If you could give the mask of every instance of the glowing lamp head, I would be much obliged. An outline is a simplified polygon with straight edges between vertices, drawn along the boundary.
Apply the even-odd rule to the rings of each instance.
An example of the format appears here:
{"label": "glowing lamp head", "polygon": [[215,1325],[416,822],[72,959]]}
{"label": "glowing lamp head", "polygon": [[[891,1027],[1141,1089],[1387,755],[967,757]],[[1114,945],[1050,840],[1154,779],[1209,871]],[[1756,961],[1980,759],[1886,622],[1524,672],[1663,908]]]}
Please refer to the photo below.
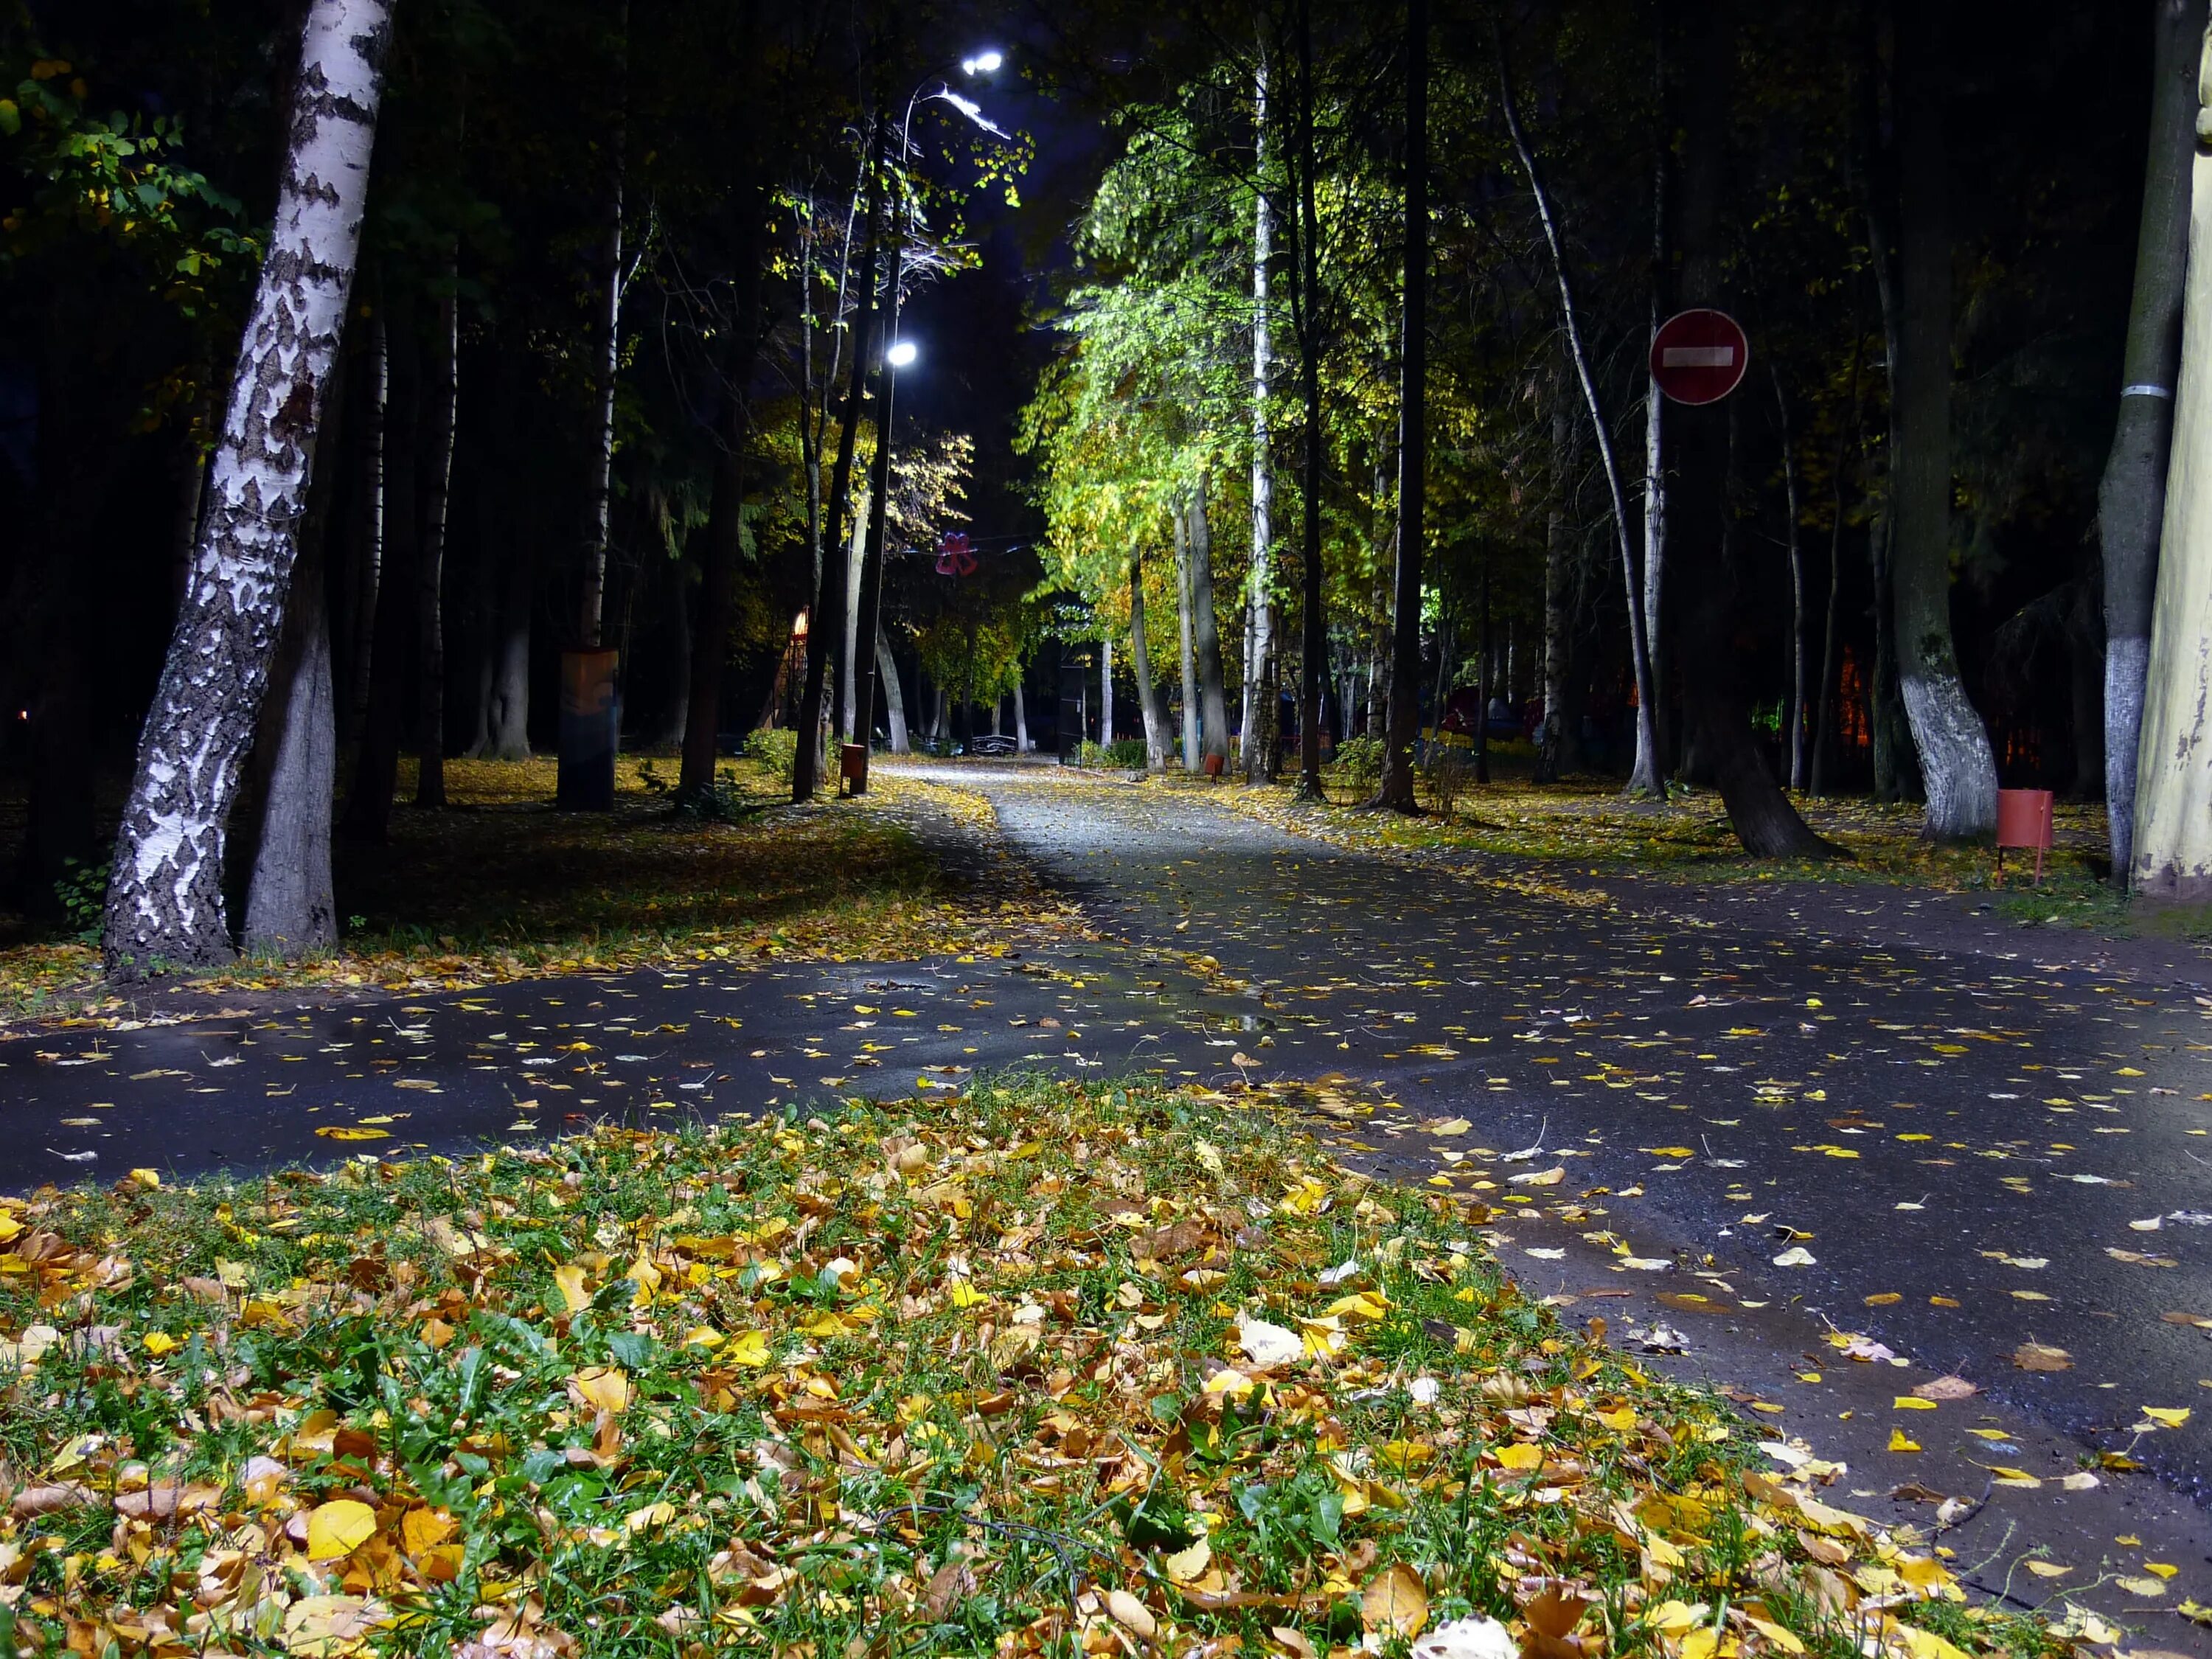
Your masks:
{"label": "glowing lamp head", "polygon": [[970,76],[994,73],[1001,67],[1004,60],[1001,53],[995,50],[988,50],[962,61],[963,72]]}
{"label": "glowing lamp head", "polygon": [[892,343],[886,352],[886,360],[892,368],[903,368],[914,363],[918,356],[918,349],[913,342],[902,340]]}

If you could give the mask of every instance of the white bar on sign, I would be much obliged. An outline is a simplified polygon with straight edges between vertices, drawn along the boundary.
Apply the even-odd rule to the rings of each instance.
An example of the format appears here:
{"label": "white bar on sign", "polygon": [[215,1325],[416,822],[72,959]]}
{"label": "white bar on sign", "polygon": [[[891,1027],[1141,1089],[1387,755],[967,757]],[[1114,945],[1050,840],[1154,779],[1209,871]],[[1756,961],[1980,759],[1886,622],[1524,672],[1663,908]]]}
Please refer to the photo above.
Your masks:
{"label": "white bar on sign", "polygon": [[1735,349],[1730,345],[1692,347],[1665,347],[1662,352],[1662,366],[1665,368],[1727,368],[1734,366]]}

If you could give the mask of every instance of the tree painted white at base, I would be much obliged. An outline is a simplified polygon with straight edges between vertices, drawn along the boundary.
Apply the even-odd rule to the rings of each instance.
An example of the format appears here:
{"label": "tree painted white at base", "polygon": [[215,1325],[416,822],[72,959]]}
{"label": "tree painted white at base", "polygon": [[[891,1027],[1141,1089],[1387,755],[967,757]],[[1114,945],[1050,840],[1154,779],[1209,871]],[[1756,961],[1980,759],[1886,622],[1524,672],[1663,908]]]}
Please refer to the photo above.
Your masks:
{"label": "tree painted white at base", "polygon": [[[2212,161],[2201,147],[2193,161],[2183,341],[2136,768],[2131,885],[2139,892],[2171,899],[2212,901]],[[2197,82],[2200,103],[2212,106],[2212,33]]]}
{"label": "tree painted white at base", "polygon": [[183,966],[217,964],[233,954],[222,893],[226,826],[279,641],[323,404],[341,338],[347,299],[356,265],[389,25],[390,0],[313,0],[307,15],[289,125],[289,148],[269,246],[240,351],[221,441],[213,457],[204,524],[159,685],[143,726],[133,781],[118,831],[103,934],[103,954],[111,973],[140,975],[163,963]]}

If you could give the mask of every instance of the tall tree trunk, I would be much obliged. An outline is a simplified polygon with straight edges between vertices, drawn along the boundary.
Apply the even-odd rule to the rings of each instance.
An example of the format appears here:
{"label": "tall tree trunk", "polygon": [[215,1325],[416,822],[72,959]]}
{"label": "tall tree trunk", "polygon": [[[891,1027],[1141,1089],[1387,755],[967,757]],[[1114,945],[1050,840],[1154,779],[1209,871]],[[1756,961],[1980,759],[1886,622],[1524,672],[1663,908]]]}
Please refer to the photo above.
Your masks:
{"label": "tall tree trunk", "polygon": [[[890,360],[889,348],[897,340],[902,304],[905,244],[911,227],[911,202],[902,194],[891,216],[891,240],[883,301],[884,318],[877,442],[872,471],[873,499],[868,511],[868,538],[862,572],[861,629],[866,638],[879,629],[881,580],[887,550],[897,366]],[[868,747],[873,722],[874,671],[872,662],[856,681],[857,716],[854,724],[862,747],[860,775],[854,783],[854,793],[866,793]],[[907,137],[902,129],[901,141],[902,163]]]}
{"label": "tall tree trunk", "polygon": [[323,538],[316,533],[296,560],[278,659],[269,696],[277,737],[246,908],[244,940],[247,950],[289,960],[335,946],[338,937],[331,873],[331,849],[337,750],[336,708],[323,574]]}
{"label": "tall tree trunk", "polygon": [[583,570],[576,637],[579,648],[592,651],[601,645],[606,566],[610,538],[616,394],[620,358],[620,319],[623,284],[623,216],[626,184],[629,0],[617,0],[613,40],[615,93],[609,105],[608,157],[596,276],[593,370],[594,428],[588,467],[583,540]]}
{"label": "tall tree trunk", "polygon": [[341,828],[348,840],[380,844],[386,839],[401,749],[418,609],[417,586],[421,529],[419,506],[421,384],[420,354],[410,295],[401,289],[392,305],[389,336],[389,389],[386,428],[385,549],[373,640],[370,700]]}
{"label": "tall tree trunk", "polygon": [[1913,0],[1898,8],[1900,327],[1895,385],[1895,537],[1893,575],[1901,687],[1928,799],[1923,834],[1942,842],[1984,837],[1995,826],[1997,777],[1987,734],[1960,679],[1950,619],[1950,446],[1952,256],[1943,106],[1945,27],[1949,9],[1943,0]]}
{"label": "tall tree trunk", "polygon": [[1255,177],[1253,250],[1253,370],[1252,556],[1248,582],[1248,623],[1241,723],[1243,770],[1248,781],[1259,784],[1273,778],[1276,704],[1274,689],[1274,621],[1272,601],[1273,476],[1269,400],[1273,363],[1269,306],[1273,207],[1268,193],[1272,134],[1268,106],[1268,63],[1263,40],[1255,79]]}
{"label": "tall tree trunk", "polygon": [[427,465],[424,484],[422,542],[419,557],[417,744],[420,758],[416,805],[441,809],[447,803],[443,764],[446,735],[443,594],[444,558],[458,398],[458,313],[453,281],[457,274],[449,263],[446,287],[438,306],[437,366],[431,392]]}
{"label": "tall tree trunk", "polygon": [[1786,750],[1791,790],[1800,792],[1806,790],[1808,763],[1807,736],[1808,673],[1805,592],[1797,474],[1789,405],[1778,367],[1770,357],[1768,367],[1776,401],[1784,485],[1786,546],[1790,586],[1790,680]]}
{"label": "tall tree trunk", "polygon": [[1831,471],[1831,532],[1828,562],[1828,586],[1824,614],[1818,701],[1809,787],[1813,795],[1830,794],[1834,784],[1835,746],[1839,738],[1837,727],[1838,661],[1844,522],[1844,484],[1845,466],[1858,434],[1860,419],[1859,380],[1863,356],[1863,331],[1855,309],[1853,319],[1853,344],[1845,412],[1838,422],[1838,438]]}
{"label": "tall tree trunk", "polygon": [[[829,551],[844,546],[846,518],[851,507],[852,471],[872,350],[870,337],[876,307],[878,258],[882,229],[882,160],[888,124],[880,107],[875,116],[874,164],[867,171],[867,226],[860,269],[860,283],[851,331],[851,356],[826,514],[826,543],[811,613],[817,624],[810,629],[806,675],[798,726],[802,733],[821,731],[825,685],[830,684],[830,656],[839,641],[819,620],[844,615],[854,605],[848,562]],[[802,741],[793,769],[793,800],[811,799],[819,787],[818,757],[811,751],[816,745]],[[842,734],[850,725],[849,658],[832,689],[832,728]],[[853,518],[856,534],[865,526],[869,509],[865,499]]]}
{"label": "tall tree trunk", "polygon": [[1650,363],[1650,349],[1667,311],[1670,272],[1668,240],[1668,190],[1674,111],[1665,48],[1670,7],[1662,0],[1656,9],[1654,90],[1662,140],[1657,149],[1653,171],[1652,258],[1648,280],[1649,331],[1644,397],[1645,436],[1642,603],[1653,700],[1650,721],[1638,721],[1636,752],[1628,787],[1630,793],[1666,795],[1669,754],[1663,605],[1667,556],[1664,396]]}
{"label": "tall tree trunk", "polygon": [[1574,637],[1581,546],[1569,518],[1569,493],[1579,466],[1577,456],[1579,432],[1566,396],[1564,371],[1551,376],[1551,501],[1547,513],[1544,597],[1543,722],[1539,733],[1535,781],[1547,784],[1582,770],[1584,763],[1580,736],[1578,700],[1573,696]]}
{"label": "tall tree trunk", "polygon": [[1200,706],[1196,684],[1196,657],[1194,646],[1192,559],[1186,503],[1179,500],[1176,505],[1174,526],[1181,659],[1181,686],[1182,702],[1182,763],[1187,771],[1198,771],[1201,769],[1200,753]]}
{"label": "tall tree trunk", "polygon": [[860,674],[855,647],[858,638],[862,594],[861,577],[866,556],[866,530],[873,494],[868,484],[863,483],[858,494],[854,532],[844,551],[845,571],[838,585],[844,604],[842,651],[836,659],[840,678],[835,700],[833,728],[842,744],[856,741],[854,722]]}
{"label": "tall tree trunk", "polygon": [[1419,723],[1423,560],[1425,531],[1426,408],[1426,302],[1428,269],[1428,113],[1429,30],[1427,0],[1407,0],[1406,130],[1398,505],[1390,689],[1378,805],[1406,814],[1418,811],[1415,792],[1415,747]]}
{"label": "tall tree trunk", "polygon": [[1861,36],[1855,118],[1863,159],[1861,201],[1882,326],[1889,422],[1883,450],[1882,484],[1879,511],[1869,526],[1869,546],[1875,653],[1869,684],[1869,714],[1875,798],[1884,803],[1917,798],[1923,793],[1901,688],[1896,633],[1893,571],[1899,443],[1897,428],[1899,365],[1903,354],[1894,212],[1897,192],[1895,149],[1881,130],[1878,88],[1883,71],[1877,38],[1875,0],[1862,0],[1859,21]]}
{"label": "tall tree trunk", "polygon": [[1113,670],[1113,650],[1111,636],[1102,636],[1100,642],[1100,690],[1099,744],[1102,748],[1110,747],[1114,741]]}
{"label": "tall tree trunk", "polygon": [[1320,772],[1328,654],[1321,494],[1323,483],[1324,443],[1319,373],[1321,343],[1319,257],[1311,0],[1297,0],[1297,26],[1299,63],[1299,203],[1293,296],[1299,342],[1304,428],[1302,479],[1302,600],[1301,690],[1298,719],[1301,753],[1299,796],[1312,802],[1326,799]]}
{"label": "tall tree trunk", "polygon": [[[1677,464],[1669,503],[1671,555],[1680,582],[1676,610],[1685,696],[1685,750],[1710,769],[1734,829],[1747,850],[1760,857],[1820,857],[1835,850],[1811,831],[1766,769],[1736,680],[1734,631],[1735,574],[1725,546],[1730,533],[1731,406],[1671,404],[1665,410],[1669,449]],[[1685,307],[1718,306],[1723,302],[1723,228],[1734,20],[1723,0],[1711,0],[1698,14],[1686,59],[1707,67],[1707,83],[1684,110],[1683,159],[1675,246],[1680,252],[1680,301]]]}
{"label": "tall tree trunk", "polygon": [[[894,754],[910,754],[911,745],[906,717],[903,693],[895,659],[884,634],[879,628],[876,636],[876,658],[884,693],[890,737],[890,751]],[[1016,709],[1018,726],[1021,721],[1021,708],[1018,687]]]}
{"label": "tall tree trunk", "polygon": [[2197,101],[2193,80],[2206,14],[2205,0],[2151,0],[2154,52],[2149,142],[2117,426],[2099,491],[2099,532],[2103,567],[2105,645],[2103,753],[2113,880],[2124,884],[2132,865],[2135,787],[2172,417],[2172,396],[2182,347],[2181,324],[2190,214],[2190,173]]}
{"label": "tall tree trunk", "polygon": [[385,434],[389,386],[387,327],[380,292],[371,295],[361,413],[360,467],[355,516],[347,654],[348,678],[343,722],[344,736],[357,742],[365,726],[369,704],[374,626],[383,557]]}
{"label": "tall tree trunk", "polygon": [[1208,477],[1203,471],[1197,479],[1190,505],[1190,563],[1194,643],[1202,713],[1201,739],[1204,753],[1222,761],[1225,771],[1229,739],[1224,674],[1211,556]]}
{"label": "tall tree trunk", "polygon": [[295,550],[292,523],[304,504],[324,393],[338,346],[358,246],[390,17],[385,0],[312,0],[306,18],[289,123],[289,151],[267,253],[240,349],[221,442],[216,453],[199,551],[141,739],[134,776],[118,834],[102,945],[110,974],[144,975],[160,960],[179,966],[221,963],[233,954],[222,902],[224,830],[277,644]]}
{"label": "tall tree trunk", "polygon": [[[2205,643],[2212,638],[2212,157],[2200,149],[2192,159],[2186,283],[2182,322],[2183,340],[2148,652],[2142,720],[2136,752],[2133,854],[2128,879],[2136,891],[2157,897],[2195,902],[2212,900],[2212,655]],[[2199,131],[2212,128],[2212,32],[2208,32],[2200,57],[2195,120]]]}
{"label": "tall tree trunk", "polygon": [[1534,153],[1519,119],[1501,26],[1496,36],[1502,108],[1518,158],[1528,178],[1553,269],[1569,352],[1589,412],[1609,493],[1616,543],[1624,578],[1632,670],[1638,697],[1638,747],[1656,755],[1657,746],[1651,730],[1656,700],[1643,602],[1643,580],[1628,524],[1625,488],[1611,431],[1601,398],[1594,368],[1583,337],[1575,291],[1562,234]]}
{"label": "tall tree trunk", "polygon": [[[707,524],[703,528],[702,598],[692,651],[678,795],[680,802],[706,799],[714,787],[724,673],[735,608],[736,582],[743,555],[747,453],[751,434],[748,394],[762,342],[758,228],[765,210],[764,191],[750,181],[736,194],[735,318],[720,364],[723,403]],[[741,13],[740,39],[749,40],[753,9],[749,3]]]}
{"label": "tall tree trunk", "polygon": [[1140,550],[1132,559],[1130,568],[1131,637],[1132,669],[1136,682],[1141,720],[1146,743],[1148,767],[1156,772],[1166,769],[1170,742],[1168,717],[1151,664],[1142,578],[1143,555]]}

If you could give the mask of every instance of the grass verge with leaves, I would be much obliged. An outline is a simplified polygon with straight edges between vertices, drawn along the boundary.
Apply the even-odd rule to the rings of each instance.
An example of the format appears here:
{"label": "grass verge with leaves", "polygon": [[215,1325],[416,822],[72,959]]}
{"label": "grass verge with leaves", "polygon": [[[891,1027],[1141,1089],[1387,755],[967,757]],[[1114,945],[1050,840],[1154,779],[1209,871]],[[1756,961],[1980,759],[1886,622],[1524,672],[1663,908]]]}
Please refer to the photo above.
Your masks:
{"label": "grass verge with leaves", "polygon": [[1720,1401],[1667,1383],[1516,1290],[1480,1243],[1481,1207],[1350,1176],[1267,1112],[1198,1094],[1006,1078],[956,1094],[657,1134],[607,1129],[550,1146],[172,1189],[139,1174],[107,1192],[48,1190],[0,1206],[0,1617],[19,1653],[560,1656],[763,1652],[816,1659],[875,1653],[1402,1653],[1469,1659],[1877,1654],[1907,1659],[2046,1645],[2041,1629],[1966,1605],[1942,1561],[1753,1467],[1759,1455]]}
{"label": "grass verge with leaves", "polygon": [[[860,800],[792,807],[785,782],[752,758],[725,763],[709,814],[678,812],[671,781],[651,758],[622,757],[611,813],[564,813],[553,811],[554,762],[447,762],[448,810],[396,810],[387,845],[337,848],[337,903],[347,927],[338,949],[289,963],[252,957],[192,981],[203,988],[255,990],[307,986],[410,991],[459,988],[543,974],[608,971],[669,962],[782,957],[895,960],[940,952],[997,952],[1010,939],[1059,926],[1059,908],[1025,890],[963,891],[945,880],[938,860],[913,831],[914,813],[945,804],[896,778]],[[99,1011],[98,954],[91,943],[39,939],[22,926],[0,928],[0,1013]],[[411,793],[411,766],[402,769],[401,798]]]}

